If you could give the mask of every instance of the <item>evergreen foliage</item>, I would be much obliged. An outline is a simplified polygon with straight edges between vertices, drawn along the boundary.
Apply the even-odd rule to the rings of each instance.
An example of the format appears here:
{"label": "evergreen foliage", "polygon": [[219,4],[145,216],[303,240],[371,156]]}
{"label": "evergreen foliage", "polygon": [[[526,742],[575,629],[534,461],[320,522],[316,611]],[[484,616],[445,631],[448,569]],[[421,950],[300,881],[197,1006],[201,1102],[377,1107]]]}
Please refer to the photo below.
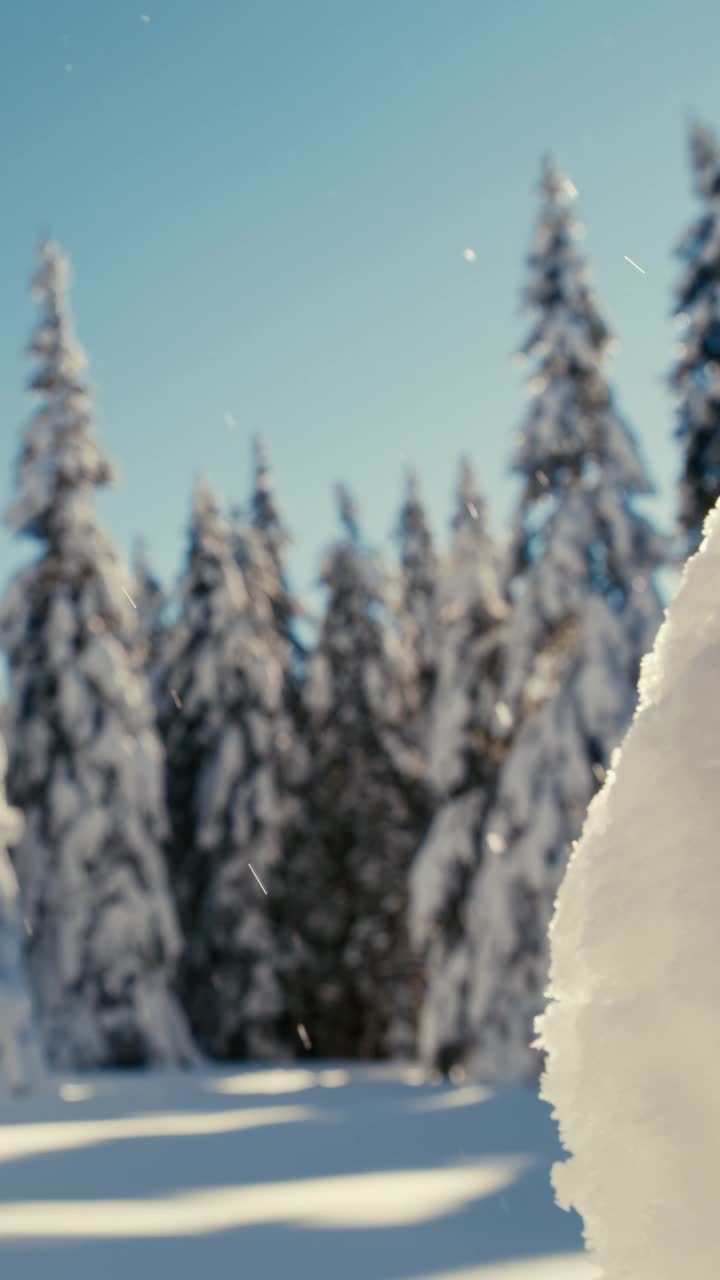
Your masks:
{"label": "evergreen foliage", "polygon": [[30,348],[37,364],[30,385],[38,406],[26,429],[17,470],[17,496],[8,516],[12,528],[38,545],[37,560],[13,578],[0,611],[0,636],[10,666],[8,793],[26,819],[14,856],[28,929],[28,963],[51,1064],[63,1068],[189,1062],[196,1055],[173,989],[180,941],[162,856],[167,821],[162,788],[162,754],[146,680],[139,668],[140,645],[135,611],[127,598],[132,579],[99,525],[93,507],[94,490],[111,482],[114,474],[95,435],[90,394],[83,378],[85,359],[72,334],[66,298],[67,262],[52,244],[44,244],[33,286],[42,311]]}
{"label": "evergreen foliage", "polygon": [[700,540],[704,519],[720,494],[720,144],[710,130],[698,123],[691,128],[690,148],[696,193],[702,203],[702,213],[676,248],[683,267],[676,291],[675,311],[683,329],[677,350],[678,358],[671,375],[671,384],[677,397],[678,417],[677,434],[683,450],[679,519],[686,536],[686,551],[694,551]]}
{"label": "evergreen foliage", "polygon": [[21,837],[23,826],[22,815],[7,804],[4,783],[7,762],[4,742],[0,741],[0,1099],[4,1092],[22,1092],[40,1087],[46,1078],[45,1057],[34,1015],[31,995],[25,964],[25,929],[20,906],[17,882],[7,851]]}
{"label": "evergreen foliage", "polygon": [[665,543],[636,509],[633,500],[651,488],[632,436],[615,409],[603,368],[611,336],[598,308],[577,243],[578,229],[572,211],[575,188],[546,160],[541,183],[542,209],[529,262],[530,276],[525,301],[533,322],[524,353],[534,361],[529,407],[519,433],[514,465],[524,484],[514,526],[511,624],[500,701],[512,721],[512,742],[500,776],[497,797],[485,825],[483,854],[468,897],[466,928],[478,941],[469,987],[468,1012],[474,1070],[486,1076],[507,1079],[536,1074],[540,1061],[530,1045],[533,1019],[542,1005],[547,969],[547,932],[555,893],[588,804],[633,713],[640,660],[651,645],[661,612],[652,576],[665,555]]}
{"label": "evergreen foliage", "polygon": [[353,501],[343,488],[337,494],[344,536],[329,550],[322,567],[328,602],[311,662],[306,693],[310,771],[305,796],[308,837],[294,851],[288,866],[301,953],[295,970],[294,1010],[311,1035],[318,1056],[370,1058],[413,1053],[421,990],[421,972],[409,946],[407,923],[408,872],[415,849],[429,817],[428,791],[422,762],[408,729],[418,704],[413,682],[414,668],[386,602],[384,570],[363,542]]}
{"label": "evergreen foliage", "polygon": [[158,671],[158,697],[167,757],[168,793],[172,826],[169,858],[187,945],[182,971],[182,993],[196,1036],[205,1051],[218,1058],[273,1056],[284,1052],[289,1034],[278,970],[281,960],[280,942],[273,932],[287,801],[278,774],[293,742],[283,701],[284,651],[277,634],[271,596],[257,589],[255,574],[265,567],[251,559],[244,575],[237,562],[234,531],[207,485],[200,483],[195,494],[187,562],[179,587],[179,617],[164,639]]}
{"label": "evergreen foliage", "polygon": [[430,775],[440,798],[429,832],[418,853],[411,874],[411,915],[415,945],[425,953],[426,989],[421,1023],[420,1050],[425,1063],[446,1070],[463,1057],[467,1042],[465,1002],[474,941],[465,927],[464,904],[481,849],[480,833],[487,808],[493,799],[498,770],[505,748],[503,721],[497,710],[498,689],[502,677],[507,628],[507,605],[500,588],[497,550],[486,529],[485,508],[469,460],[461,460],[451,546],[440,567],[440,621],[439,672],[430,721]]}

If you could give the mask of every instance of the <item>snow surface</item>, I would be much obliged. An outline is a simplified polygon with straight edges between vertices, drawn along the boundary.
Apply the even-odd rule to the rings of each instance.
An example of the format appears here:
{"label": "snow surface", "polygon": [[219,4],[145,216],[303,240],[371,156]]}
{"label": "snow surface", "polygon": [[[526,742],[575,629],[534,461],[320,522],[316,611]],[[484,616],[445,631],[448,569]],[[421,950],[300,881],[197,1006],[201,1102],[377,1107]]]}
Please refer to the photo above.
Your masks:
{"label": "snow surface", "polygon": [[688,562],[680,586],[640,677],[640,707],[603,789],[594,800],[560,889],[551,930],[550,1003],[538,1027],[549,1058],[542,1091],[556,1109],[562,1140],[572,1157],[553,1171],[559,1202],[582,1212],[591,1257],[602,1266],[605,1280],[709,1280],[717,1274],[717,1177],[720,1166],[720,1000],[718,946],[720,906],[718,728],[720,705],[720,511],[717,506],[707,521],[702,549]]}
{"label": "snow surface", "polygon": [[347,1067],[337,1063],[290,1069],[87,1075],[61,1081],[60,1095],[0,1104],[0,1274],[31,1280],[125,1280],[128,1274],[195,1280],[198,1275],[233,1275],[266,1280],[431,1280],[592,1280],[592,1270],[580,1252],[579,1223],[553,1206],[547,1167],[558,1151],[549,1112],[531,1091],[490,1092],[476,1087],[425,1084],[416,1068]]}

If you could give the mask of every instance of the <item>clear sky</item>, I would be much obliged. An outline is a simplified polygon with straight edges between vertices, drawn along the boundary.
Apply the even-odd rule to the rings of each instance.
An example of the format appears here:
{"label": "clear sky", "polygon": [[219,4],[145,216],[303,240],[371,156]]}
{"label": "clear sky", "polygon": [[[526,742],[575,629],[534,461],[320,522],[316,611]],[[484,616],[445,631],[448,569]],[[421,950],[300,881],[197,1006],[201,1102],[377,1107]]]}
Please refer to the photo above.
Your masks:
{"label": "clear sky", "polygon": [[[39,230],[45,225],[73,259],[76,329],[89,353],[103,441],[121,470],[121,487],[102,501],[102,514],[124,551],[140,532],[161,575],[170,581],[181,562],[193,475],[201,470],[231,504],[248,493],[250,436],[264,432],[274,465],[279,495],[297,542],[290,567],[303,591],[316,573],[319,548],[336,530],[331,487],[341,477],[355,489],[369,539],[384,544],[394,523],[406,460],[416,462],[436,531],[445,528],[458,454],[471,452],[500,527],[515,495],[506,465],[524,401],[523,374],[510,359],[527,328],[519,307],[542,153],[549,149],[576,183],[598,295],[622,344],[611,369],[621,408],[641,438],[659,493],[654,509],[664,523],[673,515],[678,461],[664,376],[672,360],[673,246],[695,212],[687,163],[686,125],[694,115],[720,128],[720,7],[715,0],[653,0],[652,6],[617,0],[174,0],[6,0],[0,6],[0,117],[3,121],[0,262],[0,501],[8,498],[20,427],[29,412],[23,351],[34,316],[27,285]],[[3,576],[28,554],[5,533],[0,538]]]}

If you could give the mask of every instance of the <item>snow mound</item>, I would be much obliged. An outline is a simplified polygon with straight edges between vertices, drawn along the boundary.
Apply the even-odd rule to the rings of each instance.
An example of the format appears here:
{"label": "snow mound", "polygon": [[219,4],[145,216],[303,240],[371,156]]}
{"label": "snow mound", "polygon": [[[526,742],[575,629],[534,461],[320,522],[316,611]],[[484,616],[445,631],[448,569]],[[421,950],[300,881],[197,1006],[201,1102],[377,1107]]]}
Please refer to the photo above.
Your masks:
{"label": "snow mound", "polygon": [[576,1207],[584,1218],[586,1245],[606,1280],[711,1279],[717,1272],[717,1172],[720,1165],[720,1027],[718,919],[720,915],[720,811],[718,722],[720,717],[720,516],[717,506],[706,523],[704,543],[689,564],[640,679],[640,708],[602,790],[592,804],[560,890],[551,931],[550,1005],[538,1025],[548,1060],[541,1090],[554,1109],[570,1159],[554,1168],[554,1184],[562,1207]]}

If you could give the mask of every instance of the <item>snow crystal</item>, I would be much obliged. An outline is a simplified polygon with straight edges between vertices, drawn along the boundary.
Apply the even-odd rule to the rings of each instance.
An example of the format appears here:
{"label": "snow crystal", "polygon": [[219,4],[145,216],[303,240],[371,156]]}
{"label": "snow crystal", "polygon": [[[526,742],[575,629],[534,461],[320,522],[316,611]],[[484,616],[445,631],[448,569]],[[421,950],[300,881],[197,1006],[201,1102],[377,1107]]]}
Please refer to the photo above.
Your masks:
{"label": "snow crystal", "polygon": [[561,1206],[577,1208],[583,1218],[588,1249],[608,1280],[632,1276],[634,1280],[711,1280],[717,1269],[717,1171],[720,1164],[720,1018],[718,1002],[718,917],[720,913],[720,876],[717,849],[720,803],[716,786],[704,766],[716,751],[720,696],[720,602],[716,588],[720,563],[720,511],[717,506],[706,523],[703,547],[687,564],[680,587],[641,674],[639,709],[602,791],[594,799],[559,892],[551,928],[550,1004],[537,1026],[547,1057],[542,1094],[553,1105],[569,1160],[554,1167],[553,1179]]}

